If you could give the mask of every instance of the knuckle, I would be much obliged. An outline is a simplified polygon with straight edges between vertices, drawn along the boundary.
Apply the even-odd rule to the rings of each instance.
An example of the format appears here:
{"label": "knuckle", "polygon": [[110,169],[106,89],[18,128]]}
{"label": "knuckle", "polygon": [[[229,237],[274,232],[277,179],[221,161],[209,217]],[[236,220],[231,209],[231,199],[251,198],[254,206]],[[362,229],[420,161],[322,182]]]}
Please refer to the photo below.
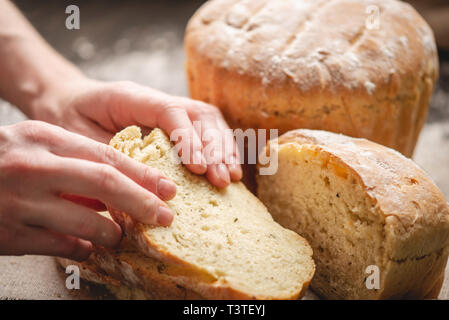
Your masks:
{"label": "knuckle", "polygon": [[179,128],[177,130],[181,139],[182,140],[189,143],[193,140],[194,133],[192,128]]}
{"label": "knuckle", "polygon": [[64,241],[60,241],[59,244],[59,248],[57,248],[59,252],[56,253],[56,255],[66,257],[76,257],[76,253],[78,252],[79,244],[78,240],[76,239],[67,239]]}
{"label": "knuckle", "polygon": [[142,174],[140,184],[144,186],[148,186],[148,185],[156,189],[156,185],[159,179],[163,177],[161,173],[156,169],[149,167],[148,167],[143,170],[142,169]]}
{"label": "knuckle", "polygon": [[186,114],[186,112],[184,108],[179,105],[169,102],[164,107],[164,113],[167,117],[174,116],[181,114]]}
{"label": "knuckle", "polygon": [[55,167],[51,157],[42,157],[42,154],[38,151],[32,153],[23,151],[19,149],[14,149],[9,151],[0,160],[0,170],[4,176],[10,178],[6,180],[14,184],[19,178],[21,184],[24,185],[25,181],[30,181],[37,178],[41,179],[50,175],[59,174],[59,169]]}
{"label": "knuckle", "polygon": [[206,112],[210,114],[215,114],[220,113],[219,109],[215,106],[210,104],[207,104],[202,102],[202,104],[201,102],[202,107],[205,111]]}
{"label": "knuckle", "polygon": [[63,144],[64,140],[61,134],[64,130],[63,129],[49,124],[44,122],[31,120],[33,121],[25,121],[21,130],[21,134],[29,141],[32,143],[50,146],[55,146]]}
{"label": "knuckle", "polygon": [[90,240],[97,238],[98,232],[97,228],[94,225],[91,221],[87,219],[84,219],[77,222],[75,227],[81,237],[85,239]]}
{"label": "knuckle", "polygon": [[117,170],[112,167],[108,165],[100,165],[98,171],[97,175],[98,183],[99,187],[105,190],[109,190],[114,189],[114,188],[117,184],[117,174],[118,174]]}
{"label": "knuckle", "polygon": [[123,156],[120,152],[109,146],[100,144],[98,145],[99,151],[99,152],[102,156],[104,162],[110,165],[115,166],[119,165],[122,161]]}
{"label": "knuckle", "polygon": [[198,100],[196,108],[193,109],[195,110],[197,115],[206,116],[215,116],[220,113],[219,112],[218,108],[212,105],[199,101]]}
{"label": "knuckle", "polygon": [[22,132],[25,132],[26,134],[27,130],[29,130],[34,129],[45,125],[45,123],[41,121],[37,120],[25,120],[14,125],[14,127]]}
{"label": "knuckle", "polygon": [[156,220],[156,216],[157,200],[154,198],[156,197],[152,197],[148,199],[144,201],[143,200],[142,210],[139,215],[139,219],[145,217],[147,221],[149,219],[155,222]]}
{"label": "knuckle", "polygon": [[30,120],[31,121],[26,121],[21,124],[20,132],[21,131],[22,132],[24,136],[30,140],[35,142],[39,142],[47,136],[47,135],[51,134],[49,127],[49,126],[44,123],[43,122]]}
{"label": "knuckle", "polygon": [[34,162],[32,162],[29,155],[16,149],[12,149],[4,157],[0,165],[2,169],[2,172],[8,174],[8,173],[12,174],[21,173],[29,173],[34,170],[36,166]]}
{"label": "knuckle", "polygon": [[139,90],[139,86],[135,83],[131,81],[127,80],[123,80],[125,81],[120,81],[114,82],[109,84],[109,89],[112,93],[125,95],[132,94]]}

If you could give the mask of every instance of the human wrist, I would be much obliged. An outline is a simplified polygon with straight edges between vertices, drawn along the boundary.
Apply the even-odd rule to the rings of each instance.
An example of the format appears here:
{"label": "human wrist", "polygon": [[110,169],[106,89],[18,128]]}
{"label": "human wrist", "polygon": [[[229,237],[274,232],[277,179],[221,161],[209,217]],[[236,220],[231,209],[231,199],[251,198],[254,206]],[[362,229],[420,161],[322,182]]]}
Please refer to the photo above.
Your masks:
{"label": "human wrist", "polygon": [[83,84],[92,81],[77,70],[67,70],[70,72],[62,73],[57,73],[41,82],[39,92],[26,100],[21,109],[30,119],[33,119],[47,121],[61,112],[62,106],[68,103]]}

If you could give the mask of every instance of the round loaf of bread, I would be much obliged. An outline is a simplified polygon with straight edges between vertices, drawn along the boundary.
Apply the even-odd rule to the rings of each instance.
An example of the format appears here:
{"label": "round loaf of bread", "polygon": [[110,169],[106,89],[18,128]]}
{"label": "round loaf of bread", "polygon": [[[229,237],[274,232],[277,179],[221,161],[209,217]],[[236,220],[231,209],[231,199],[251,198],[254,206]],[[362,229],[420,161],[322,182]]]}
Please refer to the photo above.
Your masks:
{"label": "round loaf of bread", "polygon": [[201,7],[189,22],[185,38],[188,78],[191,96],[218,106],[232,127],[278,129],[281,133],[297,128],[320,129],[368,139],[393,148],[410,157],[413,152],[419,133],[425,121],[429,102],[438,73],[438,61],[433,33],[427,24],[409,4],[393,0],[211,0]]}
{"label": "round loaf of bread", "polygon": [[436,298],[442,285],[449,247],[449,208],[443,195],[426,174],[412,161],[393,150],[367,140],[316,130],[293,130],[270,142],[267,147],[270,154],[278,157],[278,170],[274,175],[257,176],[257,193],[277,222],[295,231],[308,240],[313,249],[313,258],[316,264],[316,271],[310,287],[325,298],[341,299]]}

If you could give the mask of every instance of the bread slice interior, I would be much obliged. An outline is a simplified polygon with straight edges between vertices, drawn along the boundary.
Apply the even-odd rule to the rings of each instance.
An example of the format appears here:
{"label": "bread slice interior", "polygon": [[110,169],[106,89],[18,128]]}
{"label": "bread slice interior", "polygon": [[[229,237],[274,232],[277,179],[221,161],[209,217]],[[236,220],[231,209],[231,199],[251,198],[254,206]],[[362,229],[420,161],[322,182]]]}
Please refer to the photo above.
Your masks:
{"label": "bread slice interior", "polygon": [[166,202],[175,214],[173,223],[168,227],[145,225],[134,221],[125,213],[110,209],[111,214],[123,226],[128,237],[134,240],[139,250],[149,256],[165,262],[177,264],[209,279],[209,286],[201,289],[201,296],[234,298],[281,299],[294,299],[303,295],[314,273],[314,266],[311,249],[307,242],[295,232],[285,229],[275,222],[263,204],[244,187],[243,183],[233,183],[225,189],[220,190],[212,186],[205,177],[193,174],[180,163],[174,148],[167,136],[160,129],[155,129],[142,140],[140,128],[133,126],[125,129],[116,135],[111,141],[110,145],[136,160],[158,169],[177,185],[177,193],[175,198]]}

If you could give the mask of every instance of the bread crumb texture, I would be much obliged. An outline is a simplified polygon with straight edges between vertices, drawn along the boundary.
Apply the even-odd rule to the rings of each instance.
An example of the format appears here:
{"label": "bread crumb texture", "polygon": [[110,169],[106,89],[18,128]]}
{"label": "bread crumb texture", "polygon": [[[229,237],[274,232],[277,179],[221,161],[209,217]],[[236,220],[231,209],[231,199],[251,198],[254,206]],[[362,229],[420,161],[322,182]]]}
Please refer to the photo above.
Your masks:
{"label": "bread crumb texture", "polygon": [[[438,296],[448,255],[449,233],[449,208],[442,194],[427,175],[412,161],[393,150],[364,139],[357,139],[318,130],[294,130],[283,135],[268,145],[266,152],[278,152],[279,168],[276,174],[269,176],[258,176],[258,196],[281,225],[297,232],[308,240],[313,249],[316,272],[311,285],[317,293],[326,298],[340,299],[421,298]],[[380,269],[380,288],[368,289],[366,285],[368,274],[365,269],[372,264]]]}
{"label": "bread crumb texture", "polygon": [[175,198],[166,202],[176,215],[170,227],[158,227],[136,223],[125,214],[111,210],[111,214],[123,225],[127,235],[138,243],[138,248],[146,255],[167,263],[176,265],[202,279],[207,288],[197,289],[201,295],[210,298],[243,298],[292,299],[300,297],[304,292],[314,273],[314,264],[311,257],[312,250],[305,240],[294,232],[285,229],[275,222],[263,204],[245,188],[242,183],[233,183],[225,189],[220,190],[212,186],[205,177],[193,174],[181,164],[169,139],[161,130],[155,129],[142,140],[140,128],[132,126],[117,134],[111,141],[111,145],[132,158],[159,170],[177,185],[177,193]]}

